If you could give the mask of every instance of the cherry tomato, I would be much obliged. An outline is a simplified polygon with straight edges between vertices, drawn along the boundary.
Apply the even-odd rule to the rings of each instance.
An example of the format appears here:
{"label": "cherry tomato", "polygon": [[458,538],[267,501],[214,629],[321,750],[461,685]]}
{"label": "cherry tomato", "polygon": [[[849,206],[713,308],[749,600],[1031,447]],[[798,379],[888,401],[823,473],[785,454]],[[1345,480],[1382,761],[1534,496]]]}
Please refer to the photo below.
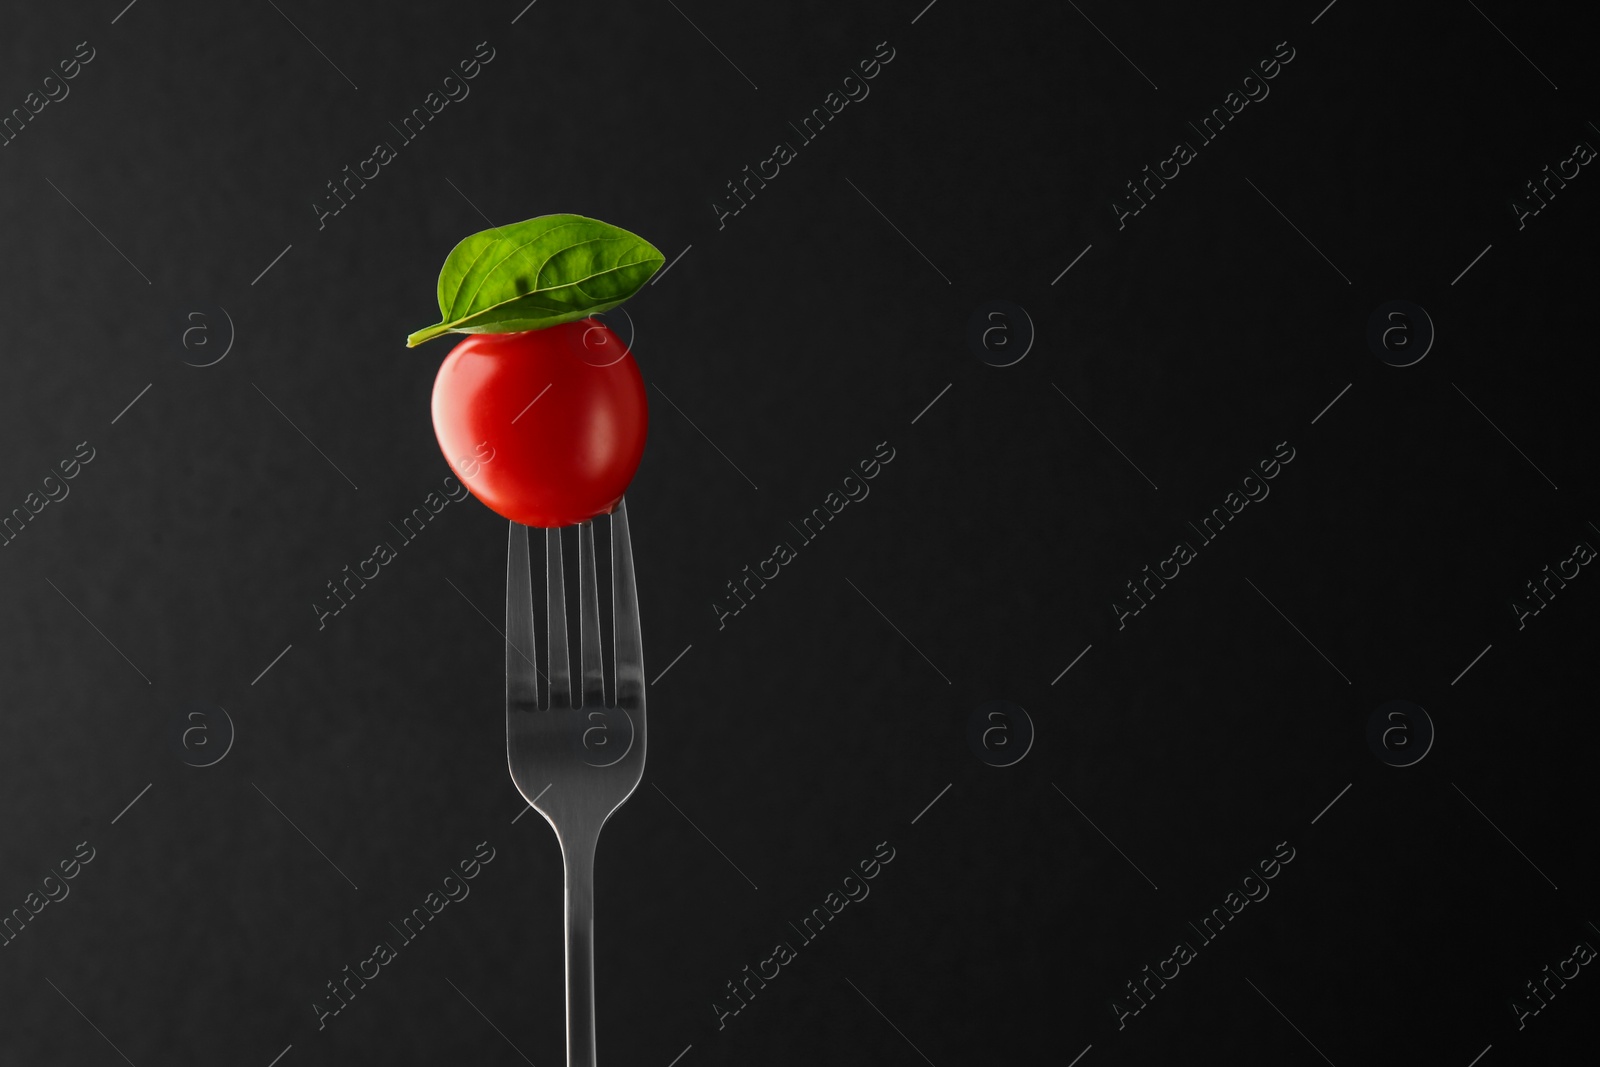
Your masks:
{"label": "cherry tomato", "polygon": [[648,419],[645,387],[634,359],[620,338],[599,320],[591,318],[530,332],[469,335],[446,356],[435,379],[431,405],[436,438],[452,471],[480,501],[499,514],[524,525],[547,528],[571,525],[610,511],[619,503],[642,458]]}

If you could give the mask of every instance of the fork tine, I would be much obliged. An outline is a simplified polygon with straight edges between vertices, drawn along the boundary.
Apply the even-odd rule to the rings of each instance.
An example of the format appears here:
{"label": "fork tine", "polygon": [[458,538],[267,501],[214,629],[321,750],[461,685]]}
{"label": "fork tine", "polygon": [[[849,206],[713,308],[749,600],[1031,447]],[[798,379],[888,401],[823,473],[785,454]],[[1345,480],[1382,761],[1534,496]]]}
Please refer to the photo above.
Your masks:
{"label": "fork tine", "polygon": [[602,661],[593,519],[583,521],[579,528],[579,575],[580,657],[582,673],[582,708],[604,707],[604,679]]}
{"label": "fork tine", "polygon": [[531,570],[526,527],[512,520],[510,524],[508,554],[506,598],[506,668],[508,708],[538,708],[534,621],[531,594]]}
{"label": "fork tine", "polygon": [[642,707],[644,680],[641,628],[630,536],[624,500],[618,503],[611,516],[614,652],[616,661],[615,700],[619,707]]}
{"label": "fork tine", "polygon": [[561,544],[561,528],[546,529],[546,570],[549,656],[548,673],[550,697],[548,707],[553,708],[569,707],[571,703],[570,662],[568,651]]}

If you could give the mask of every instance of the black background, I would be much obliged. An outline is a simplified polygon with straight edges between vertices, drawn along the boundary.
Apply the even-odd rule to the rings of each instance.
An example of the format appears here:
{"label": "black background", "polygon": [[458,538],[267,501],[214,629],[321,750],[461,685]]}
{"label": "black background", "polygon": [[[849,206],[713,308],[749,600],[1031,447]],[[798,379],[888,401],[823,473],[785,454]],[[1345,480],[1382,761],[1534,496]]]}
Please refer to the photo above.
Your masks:
{"label": "black background", "polygon": [[[434,321],[434,274],[456,239],[493,223],[570,210],[626,226],[680,260],[628,304],[653,411],[649,447],[629,495],[647,658],[652,685],[646,782],[607,826],[598,859],[597,1000],[602,1063],[679,1064],[1244,1062],[1544,1062],[1587,1034],[1600,981],[1587,967],[1520,1030],[1512,999],[1595,929],[1591,567],[1519,629],[1511,600],[1582,540],[1600,544],[1591,483],[1594,176],[1588,166],[1520,230],[1510,201],[1596,131],[1589,43],[1567,16],[1488,4],[1178,5],[612,3],[316,5],[112,0],[7,11],[0,108],[9,113],[84,39],[96,56],[0,155],[4,384],[0,414],[0,509],[9,515],[82,440],[96,458],[2,550],[0,907],[9,915],[82,840],[96,858],[0,952],[0,1061],[14,1064],[562,1062],[561,856],[505,774],[501,639],[505,522],[475,501],[451,506],[324,630],[309,605],[448,474],[428,422],[428,395],[447,340],[407,352],[403,335]],[[1296,851],[1270,888],[1121,1030],[1111,1003],[1281,841]],[[720,631],[712,603],[882,441],[896,454],[857,502]],[[1284,40],[1295,52],[1269,89],[1120,231],[1111,203]],[[484,840],[496,857],[422,936],[320,1031],[313,1002]],[[711,203],[884,40],[895,58],[795,161],[720,229]],[[719,1031],[714,1002],[884,840],[896,858],[799,958]],[[1122,630],[1112,603],[1281,441],[1295,460]],[[483,40],[496,58],[322,230],[311,204]],[[1420,364],[1386,366],[1364,340],[1370,312],[1396,298],[1426,307],[1438,339]],[[1387,767],[1366,743],[1368,715],[1391,698],[1426,707],[1438,734],[1422,763]],[[1026,707],[1038,737],[1015,766],[987,767],[967,744],[967,716],[993,698]],[[1020,364],[986,366],[965,341],[972,312],[992,298],[1024,306],[1038,336]],[[197,769],[176,739],[194,702],[225,708],[237,732],[225,760]]]}

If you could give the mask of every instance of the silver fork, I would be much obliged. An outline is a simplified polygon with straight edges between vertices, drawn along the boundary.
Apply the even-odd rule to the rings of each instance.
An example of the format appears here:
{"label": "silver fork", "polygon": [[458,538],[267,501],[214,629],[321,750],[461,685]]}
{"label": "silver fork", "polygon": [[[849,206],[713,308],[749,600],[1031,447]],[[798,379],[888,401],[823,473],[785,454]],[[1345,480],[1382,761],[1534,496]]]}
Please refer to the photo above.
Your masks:
{"label": "silver fork", "polygon": [[546,530],[546,574],[549,657],[545,701],[539,699],[527,526],[510,523],[507,577],[507,745],[511,777],[526,801],[550,823],[559,840],[565,868],[565,940],[568,1067],[596,1067],[593,956],[593,873],[597,839],[608,817],[629,798],[640,782],[645,758],[645,709],[641,628],[625,504],[619,503],[610,518],[615,672],[608,703],[601,650],[593,519],[579,525],[580,689],[573,692],[568,651],[560,529]]}

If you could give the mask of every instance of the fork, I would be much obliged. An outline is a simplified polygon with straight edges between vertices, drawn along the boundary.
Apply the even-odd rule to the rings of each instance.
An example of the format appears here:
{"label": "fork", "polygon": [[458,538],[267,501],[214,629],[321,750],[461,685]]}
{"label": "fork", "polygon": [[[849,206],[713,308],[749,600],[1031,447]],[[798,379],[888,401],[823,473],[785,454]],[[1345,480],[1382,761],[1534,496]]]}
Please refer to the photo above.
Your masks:
{"label": "fork", "polygon": [[645,757],[645,699],[640,618],[625,504],[620,502],[610,516],[613,640],[615,671],[608,703],[601,649],[593,519],[579,524],[580,687],[574,692],[569,661],[560,528],[545,530],[548,658],[545,700],[539,699],[527,526],[510,523],[507,575],[507,749],[511,776],[523,798],[549,822],[560,842],[565,872],[565,946],[568,1067],[596,1067],[593,956],[594,860],[599,833],[609,816],[628,799],[641,781]]}

